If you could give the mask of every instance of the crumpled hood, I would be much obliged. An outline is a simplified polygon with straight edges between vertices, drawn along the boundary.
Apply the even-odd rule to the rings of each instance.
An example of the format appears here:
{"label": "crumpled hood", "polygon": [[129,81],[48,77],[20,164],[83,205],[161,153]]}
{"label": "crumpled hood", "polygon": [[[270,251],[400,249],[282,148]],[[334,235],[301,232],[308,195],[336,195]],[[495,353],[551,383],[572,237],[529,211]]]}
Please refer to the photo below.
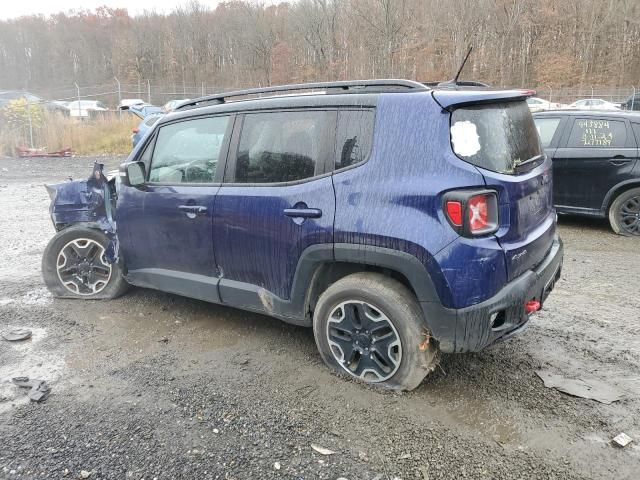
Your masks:
{"label": "crumpled hood", "polygon": [[50,213],[56,232],[75,225],[80,225],[100,229],[112,240],[111,244],[107,249],[107,259],[114,262],[117,258],[117,246],[116,227],[112,212],[113,212],[112,191],[109,181],[103,172],[104,164],[95,163],[91,176],[87,179],[45,185],[51,199]]}

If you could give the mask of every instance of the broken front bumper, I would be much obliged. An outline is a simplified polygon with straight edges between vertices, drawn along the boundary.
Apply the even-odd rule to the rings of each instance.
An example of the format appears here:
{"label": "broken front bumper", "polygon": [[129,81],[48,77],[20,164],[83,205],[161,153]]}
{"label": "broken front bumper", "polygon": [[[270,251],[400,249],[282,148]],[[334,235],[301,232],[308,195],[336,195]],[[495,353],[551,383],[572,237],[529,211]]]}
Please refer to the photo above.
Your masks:
{"label": "broken front bumper", "polygon": [[556,282],[560,278],[563,258],[563,243],[557,235],[548,254],[536,268],[528,271],[509,283],[490,299],[475,305],[461,309],[448,309],[433,303],[422,303],[423,312],[435,338],[439,341],[441,350],[446,353],[479,351],[494,343],[507,339],[525,330],[531,316],[525,312],[525,303],[534,300],[543,304],[554,287]]}

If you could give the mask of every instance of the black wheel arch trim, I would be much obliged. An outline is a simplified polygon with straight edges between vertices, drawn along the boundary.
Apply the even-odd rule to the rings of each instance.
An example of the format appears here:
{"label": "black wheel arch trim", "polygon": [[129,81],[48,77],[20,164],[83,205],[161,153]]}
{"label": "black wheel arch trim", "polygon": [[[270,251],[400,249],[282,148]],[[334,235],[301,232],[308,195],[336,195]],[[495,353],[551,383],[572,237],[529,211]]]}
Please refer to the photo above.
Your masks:
{"label": "black wheel arch trim", "polygon": [[632,179],[626,180],[617,184],[609,190],[605,196],[602,207],[603,214],[607,213],[610,207],[617,197],[622,193],[630,189],[640,187],[640,178],[636,178]]}
{"label": "black wheel arch trim", "polygon": [[[421,304],[435,304],[442,308],[441,303],[426,267],[414,256],[408,253],[387,248],[367,245],[339,243],[333,244],[310,245],[301,254],[294,276],[289,300],[283,299],[258,286],[236,281],[231,279],[221,278],[218,287],[222,303],[239,308],[268,314],[294,324],[310,326],[312,321],[309,311],[314,295],[320,294],[315,287],[317,278],[322,267],[336,263],[342,263],[383,268],[399,273],[406,278]],[[427,326],[435,335],[440,329],[432,322],[427,322]]]}

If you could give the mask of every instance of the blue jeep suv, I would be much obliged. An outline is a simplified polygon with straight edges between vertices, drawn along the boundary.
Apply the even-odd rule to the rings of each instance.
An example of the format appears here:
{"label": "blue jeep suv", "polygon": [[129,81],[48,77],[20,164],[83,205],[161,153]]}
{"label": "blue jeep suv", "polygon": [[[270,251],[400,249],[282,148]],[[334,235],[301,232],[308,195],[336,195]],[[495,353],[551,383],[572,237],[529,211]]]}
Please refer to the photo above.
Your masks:
{"label": "blue jeep suv", "polygon": [[121,167],[117,182],[106,178],[99,163],[88,180],[49,185],[52,218],[57,232],[43,254],[43,279],[56,297],[114,298],[132,284],[262,313],[299,325],[312,326],[321,357],[335,371],[357,379],[395,389],[414,389],[437,364],[439,352],[475,352],[524,330],[532,313],[539,310],[560,275],[563,247],[556,233],[556,214],[552,204],[552,165],[544,154],[525,99],[534,92],[440,87],[434,89],[407,80],[373,80],[294,85],[232,92],[188,101],[160,119]]}

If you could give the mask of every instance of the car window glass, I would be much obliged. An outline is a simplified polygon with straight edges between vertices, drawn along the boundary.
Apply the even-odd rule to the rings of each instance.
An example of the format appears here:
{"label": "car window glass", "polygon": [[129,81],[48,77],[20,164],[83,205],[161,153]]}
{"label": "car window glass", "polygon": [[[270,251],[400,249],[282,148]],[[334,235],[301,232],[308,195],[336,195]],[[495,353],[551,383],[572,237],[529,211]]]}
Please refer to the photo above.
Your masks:
{"label": "car window glass", "polygon": [[250,114],[246,115],[242,129],[238,150],[235,177],[235,183],[271,183],[293,181],[313,177],[316,171],[316,166],[321,166],[327,154],[327,139],[331,115],[328,111],[297,111]]}
{"label": "car window glass", "polygon": [[194,119],[171,124],[160,127],[157,136],[151,162],[149,181],[164,183],[209,183],[213,181],[218,160],[222,147],[229,120],[229,116]]}
{"label": "car window glass", "polygon": [[159,118],[159,116],[151,116],[151,117],[145,120],[144,123],[146,126],[150,126],[154,125]]}
{"label": "car window glass", "polygon": [[632,123],[632,125],[634,132],[637,145],[640,147],[640,123]]}
{"label": "car window glass", "polygon": [[550,145],[553,138],[561,120],[561,118],[534,118],[535,123],[542,146],[546,148]]}
{"label": "car window glass", "polygon": [[144,151],[140,157],[138,157],[137,161],[140,161],[144,163],[146,171],[148,172],[150,167],[151,159],[155,142],[156,141],[152,140],[146,146]]}
{"label": "car window glass", "polygon": [[593,118],[577,118],[574,123],[567,146],[573,148],[579,147],[598,148],[619,148],[625,146],[627,134],[625,122]]}
{"label": "car window glass", "polygon": [[458,108],[452,112],[450,132],[451,145],[455,154],[463,160],[484,169],[506,174],[515,174],[520,164],[532,160],[533,162],[540,161],[543,152],[533,118],[525,101],[485,104]]}
{"label": "car window glass", "polygon": [[375,114],[373,110],[347,110],[339,112],[338,116],[337,139],[337,148],[335,164],[335,168],[338,169],[359,163],[367,159],[372,145]]}

